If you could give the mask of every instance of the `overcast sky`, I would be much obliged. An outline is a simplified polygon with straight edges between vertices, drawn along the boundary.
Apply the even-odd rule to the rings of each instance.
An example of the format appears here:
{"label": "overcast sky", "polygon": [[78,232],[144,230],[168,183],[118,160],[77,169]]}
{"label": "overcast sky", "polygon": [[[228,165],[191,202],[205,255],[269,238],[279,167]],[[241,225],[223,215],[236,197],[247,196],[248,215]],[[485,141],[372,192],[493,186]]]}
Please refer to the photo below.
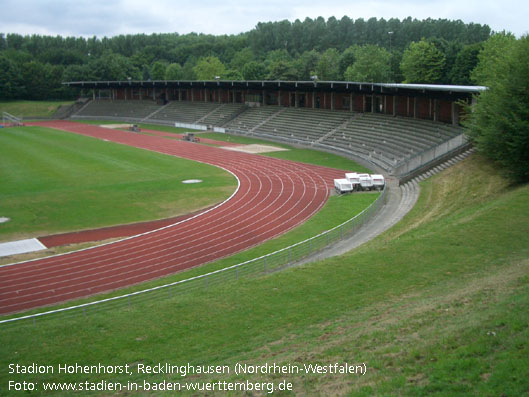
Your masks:
{"label": "overcast sky", "polygon": [[235,34],[251,30],[259,22],[290,20],[334,16],[338,19],[346,15],[352,19],[373,17],[389,19],[393,17],[402,19],[408,16],[419,19],[440,18],[487,24],[495,31],[507,30],[519,36],[529,33],[529,2],[525,0],[496,1],[488,0],[444,0],[440,1],[416,0],[361,0],[318,0],[251,0],[109,0],[0,0],[1,17],[0,22],[0,33],[11,33],[93,37],[109,37],[121,34],[177,32],[181,34],[192,32],[214,34]]}

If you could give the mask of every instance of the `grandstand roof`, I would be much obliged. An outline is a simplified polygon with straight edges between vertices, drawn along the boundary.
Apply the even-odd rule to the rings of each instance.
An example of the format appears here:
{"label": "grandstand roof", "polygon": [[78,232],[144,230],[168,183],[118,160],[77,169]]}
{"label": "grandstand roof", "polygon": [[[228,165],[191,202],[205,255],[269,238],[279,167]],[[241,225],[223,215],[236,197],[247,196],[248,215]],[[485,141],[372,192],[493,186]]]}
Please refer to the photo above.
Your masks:
{"label": "grandstand roof", "polygon": [[162,88],[166,87],[179,88],[199,88],[250,89],[257,90],[261,89],[294,91],[298,90],[307,91],[329,91],[363,93],[375,93],[419,95],[439,95],[467,96],[480,93],[488,88],[481,86],[470,86],[423,84],[374,83],[334,81],[286,81],[280,80],[270,81],[266,80],[258,81],[214,80],[127,80],[125,81],[87,81],[63,82],[64,85],[81,88],[95,88],[140,87],[151,87]]}

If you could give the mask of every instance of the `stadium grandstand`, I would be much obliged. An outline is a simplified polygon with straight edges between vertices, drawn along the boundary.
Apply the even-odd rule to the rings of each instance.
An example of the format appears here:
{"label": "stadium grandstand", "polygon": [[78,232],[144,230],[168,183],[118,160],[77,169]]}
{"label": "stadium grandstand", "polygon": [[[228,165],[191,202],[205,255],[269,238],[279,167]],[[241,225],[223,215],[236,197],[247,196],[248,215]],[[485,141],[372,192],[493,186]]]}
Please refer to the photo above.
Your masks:
{"label": "stadium grandstand", "polygon": [[467,143],[459,123],[466,104],[471,104],[473,96],[487,88],[479,86],[464,86],[307,81],[217,81],[102,81],[64,82],[67,86],[81,89],[81,94],[91,99],[71,118],[106,119],[172,125],[184,123],[231,133],[248,135],[336,152],[357,159],[365,165],[404,178],[427,168],[465,148]]}

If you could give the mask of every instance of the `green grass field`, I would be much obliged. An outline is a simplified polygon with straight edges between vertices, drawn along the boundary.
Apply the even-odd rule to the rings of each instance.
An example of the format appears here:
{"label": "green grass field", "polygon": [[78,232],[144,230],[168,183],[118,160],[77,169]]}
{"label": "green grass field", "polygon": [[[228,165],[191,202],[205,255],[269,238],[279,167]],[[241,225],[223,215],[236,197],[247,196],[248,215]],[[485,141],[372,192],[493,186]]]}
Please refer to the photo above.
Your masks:
{"label": "green grass field", "polygon": [[[210,206],[229,197],[236,188],[236,179],[230,174],[215,167],[173,157],[55,130],[38,127],[19,127],[1,130],[0,143],[3,152],[0,158],[0,216],[10,217],[11,221],[0,225],[0,242],[31,236],[40,236],[48,234],[165,218],[184,214]],[[204,183],[188,185],[180,183],[186,179],[202,179]]]}
{"label": "green grass field", "polygon": [[[529,389],[529,315],[529,186],[509,186],[491,165],[477,155],[422,183],[420,200],[403,221],[371,242],[343,256],[261,277],[154,301],[74,319],[60,319],[4,328],[1,333],[0,383],[5,394],[9,380],[76,382],[84,381],[159,382],[246,380],[278,383],[284,379],[293,384],[291,395],[525,395]],[[232,373],[235,363],[295,365],[316,364],[326,365],[335,363],[366,364],[367,374],[263,374],[238,376]],[[132,375],[39,374],[35,375],[8,374],[8,363],[53,365],[56,369],[60,363],[94,365],[131,365]],[[139,364],[154,365],[166,362],[177,365],[229,365],[231,374],[218,375],[138,374]]]}
{"label": "green grass field", "polygon": [[71,105],[74,101],[8,101],[6,102],[0,102],[0,112],[7,112],[15,116],[24,118],[33,117],[37,118],[42,117],[51,117],[61,105]]}

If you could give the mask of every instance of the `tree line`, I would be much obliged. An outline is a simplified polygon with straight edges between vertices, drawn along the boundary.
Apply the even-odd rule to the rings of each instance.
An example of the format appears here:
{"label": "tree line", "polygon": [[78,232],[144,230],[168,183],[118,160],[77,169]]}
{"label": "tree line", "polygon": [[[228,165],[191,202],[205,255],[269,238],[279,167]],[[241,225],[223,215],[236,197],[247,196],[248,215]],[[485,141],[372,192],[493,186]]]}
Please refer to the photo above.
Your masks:
{"label": "tree line", "polygon": [[312,78],[339,81],[432,83],[449,84],[473,84],[470,74],[477,63],[483,44],[491,35],[491,29],[485,25],[442,19],[353,19],[345,16],[339,20],[334,17],[287,21],[259,23],[251,31],[235,35],[177,34],[141,34],[96,38],[8,34],[0,33],[0,99],[65,99],[74,97],[75,92],[60,84],[64,81],[111,80],[205,80],[217,78],[239,80],[308,80]]}
{"label": "tree line", "polygon": [[519,39],[509,34],[496,34],[484,43],[483,49],[480,53],[478,65],[472,72],[472,78],[489,88],[480,94],[472,108],[467,111],[467,115],[463,122],[467,134],[478,149],[502,167],[515,182],[529,182],[529,36],[525,35]]}

